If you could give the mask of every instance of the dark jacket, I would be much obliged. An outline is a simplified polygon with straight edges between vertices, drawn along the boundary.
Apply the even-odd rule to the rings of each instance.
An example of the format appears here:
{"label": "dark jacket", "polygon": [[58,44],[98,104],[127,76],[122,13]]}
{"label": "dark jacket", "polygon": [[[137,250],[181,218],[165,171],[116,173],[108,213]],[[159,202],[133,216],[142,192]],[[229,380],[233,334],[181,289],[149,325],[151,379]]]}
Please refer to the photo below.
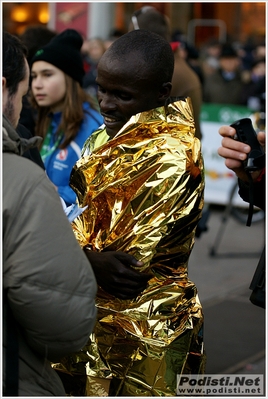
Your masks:
{"label": "dark jacket", "polygon": [[[34,162],[38,165],[44,169],[45,169],[44,163],[43,162],[39,151],[37,147],[36,145],[36,147],[32,147],[26,150],[22,155],[24,157],[29,159]],[[19,124],[16,130],[20,137],[27,139],[29,139],[33,137],[31,133],[26,127],[21,124]],[[42,140],[41,137],[40,140]]]}
{"label": "dark jacket", "polygon": [[[265,193],[266,189],[265,178],[265,174],[263,174],[261,180],[258,182],[254,183],[253,190],[254,188],[254,205],[265,211]],[[242,199],[246,202],[249,202],[249,185],[241,180],[239,179],[238,178],[239,190],[239,194]]]}
{"label": "dark jacket", "polygon": [[22,100],[22,109],[20,115],[19,123],[25,127],[31,134],[31,136],[35,136],[35,129],[37,112],[30,104],[29,100],[27,96],[24,96]]}
{"label": "dark jacket", "polygon": [[[265,278],[266,272],[265,245],[264,247],[254,274],[249,288],[253,291],[250,297],[251,302],[255,305],[260,307],[265,308],[265,301],[266,293]],[[254,205],[260,208],[265,212],[265,205],[266,201],[265,196],[266,185],[265,180],[265,172],[260,181],[253,184],[253,201]],[[244,201],[249,202],[250,193],[249,190],[249,185],[238,179],[239,187],[239,194]]]}

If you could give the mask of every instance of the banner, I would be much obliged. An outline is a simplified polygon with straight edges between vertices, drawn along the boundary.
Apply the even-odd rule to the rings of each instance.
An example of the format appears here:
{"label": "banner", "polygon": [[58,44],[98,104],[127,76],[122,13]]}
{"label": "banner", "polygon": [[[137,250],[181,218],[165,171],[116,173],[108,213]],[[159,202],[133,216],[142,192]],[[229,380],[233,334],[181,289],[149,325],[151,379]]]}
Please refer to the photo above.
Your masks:
{"label": "banner", "polygon": [[55,7],[53,11],[55,15],[55,19],[53,28],[59,33],[66,29],[76,29],[82,36],[87,37],[88,25],[88,15],[90,3],[62,3],[58,2],[60,3],[55,3]]}
{"label": "banner", "polygon": [[[223,125],[229,125],[239,119],[251,117],[253,112],[244,106],[212,104],[203,104],[202,107],[200,120],[202,135],[202,151],[204,159],[205,171],[205,203],[224,205],[229,203],[232,189],[237,182],[237,178],[234,172],[225,166],[225,159],[219,156],[217,152],[219,147],[220,147],[222,138],[219,133],[219,128]],[[248,204],[243,201],[235,189],[235,194],[232,203],[237,206],[248,207]]]}

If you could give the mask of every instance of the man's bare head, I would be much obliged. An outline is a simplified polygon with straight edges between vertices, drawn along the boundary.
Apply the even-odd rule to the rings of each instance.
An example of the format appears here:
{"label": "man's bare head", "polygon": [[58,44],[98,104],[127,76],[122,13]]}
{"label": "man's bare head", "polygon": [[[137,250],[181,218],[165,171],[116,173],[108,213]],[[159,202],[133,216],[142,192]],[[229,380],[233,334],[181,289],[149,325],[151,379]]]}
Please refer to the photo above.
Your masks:
{"label": "man's bare head", "polygon": [[129,31],[143,29],[145,29],[158,34],[164,38],[168,41],[172,40],[171,39],[171,28],[169,18],[165,15],[158,11],[155,7],[151,6],[144,6],[135,11],[132,16],[129,25]]}
{"label": "man's bare head", "polygon": [[103,114],[108,134],[113,137],[130,118],[132,115],[164,105],[170,94],[171,86],[171,82],[174,66],[174,58],[172,50],[168,42],[157,34],[144,30],[137,30],[128,33],[122,36],[113,43],[104,54],[99,62],[97,79],[98,89],[98,96],[101,112]]}

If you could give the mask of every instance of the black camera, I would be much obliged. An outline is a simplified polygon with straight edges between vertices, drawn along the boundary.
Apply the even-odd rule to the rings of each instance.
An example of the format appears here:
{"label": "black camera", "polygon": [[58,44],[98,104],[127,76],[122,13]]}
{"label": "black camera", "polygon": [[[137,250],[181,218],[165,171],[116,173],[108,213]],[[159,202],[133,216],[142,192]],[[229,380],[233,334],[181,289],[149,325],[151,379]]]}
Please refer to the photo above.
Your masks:
{"label": "black camera", "polygon": [[230,125],[231,127],[235,128],[236,132],[234,139],[243,142],[251,147],[251,150],[247,157],[247,158],[244,162],[244,167],[246,171],[251,172],[261,169],[265,166],[265,162],[264,151],[257,138],[257,135],[253,127],[252,122],[250,118],[244,118],[237,121]]}

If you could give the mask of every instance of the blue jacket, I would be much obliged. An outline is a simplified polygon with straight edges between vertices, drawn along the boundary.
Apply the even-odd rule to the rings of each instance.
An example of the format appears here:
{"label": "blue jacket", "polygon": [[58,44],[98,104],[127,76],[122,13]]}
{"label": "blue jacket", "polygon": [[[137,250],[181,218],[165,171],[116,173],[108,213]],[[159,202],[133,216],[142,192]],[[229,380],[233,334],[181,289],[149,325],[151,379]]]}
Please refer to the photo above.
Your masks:
{"label": "blue jacket", "polygon": [[[46,157],[44,161],[46,171],[49,178],[57,187],[59,195],[63,198],[67,205],[67,206],[76,202],[76,195],[69,185],[69,180],[72,169],[76,162],[81,156],[81,151],[86,140],[103,122],[102,116],[96,111],[92,109],[88,103],[84,103],[83,107],[85,112],[85,117],[75,138],[65,149],[60,149],[58,148]],[[54,114],[53,113],[51,125],[52,129],[51,146],[53,146],[54,137],[60,122],[62,113],[58,112]]]}

